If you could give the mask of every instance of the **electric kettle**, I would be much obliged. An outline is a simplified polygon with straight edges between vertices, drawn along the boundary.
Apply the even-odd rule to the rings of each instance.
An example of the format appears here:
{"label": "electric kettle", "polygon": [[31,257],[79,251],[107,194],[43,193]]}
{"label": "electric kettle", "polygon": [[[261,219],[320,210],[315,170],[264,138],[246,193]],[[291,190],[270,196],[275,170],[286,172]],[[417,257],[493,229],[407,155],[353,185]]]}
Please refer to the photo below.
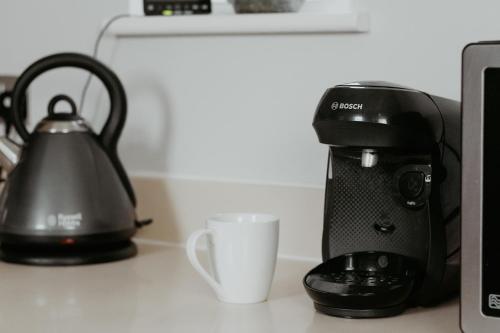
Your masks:
{"label": "electric kettle", "polygon": [[[117,144],[125,124],[127,109],[125,91],[119,79],[109,68],[92,58],[81,54],[63,53],[46,57],[34,63],[18,78],[13,91],[11,108],[13,124],[23,143],[22,147],[6,138],[0,138],[0,166],[9,171],[0,198],[0,259],[10,262],[44,265],[70,265],[112,261],[134,256],[138,251],[131,239],[137,228],[152,221],[137,222],[135,210],[136,200],[133,189],[117,154]],[[96,134],[88,123],[78,114],[75,103],[70,97],[63,95],[54,96],[48,106],[48,115],[38,123],[30,134],[22,121],[23,97],[32,81],[45,72],[60,67],[74,67],[86,70],[97,76],[104,84],[110,96],[110,113],[100,133]],[[57,112],[55,106],[64,103],[71,107],[71,112]]]}

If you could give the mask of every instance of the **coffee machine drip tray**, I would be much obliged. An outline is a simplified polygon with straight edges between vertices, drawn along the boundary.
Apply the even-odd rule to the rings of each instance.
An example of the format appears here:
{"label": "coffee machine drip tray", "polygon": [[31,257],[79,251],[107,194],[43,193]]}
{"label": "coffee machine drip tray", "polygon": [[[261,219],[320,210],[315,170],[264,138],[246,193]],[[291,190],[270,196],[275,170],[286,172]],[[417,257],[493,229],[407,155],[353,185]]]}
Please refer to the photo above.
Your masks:
{"label": "coffee machine drip tray", "polygon": [[403,312],[406,307],[405,302],[413,290],[416,274],[416,270],[412,260],[402,256],[383,252],[369,252],[350,254],[334,258],[321,264],[308,273],[304,279],[304,285],[310,297],[314,300],[316,309],[328,315],[352,318],[370,318],[392,316]]}
{"label": "coffee machine drip tray", "polygon": [[30,265],[53,266],[63,266],[102,263],[120,260],[132,257],[137,254],[137,247],[131,240],[124,241],[106,244],[92,244],[92,246],[49,246],[35,245],[29,246],[25,244],[21,246],[14,244],[3,243],[0,247],[0,259],[7,262]]}

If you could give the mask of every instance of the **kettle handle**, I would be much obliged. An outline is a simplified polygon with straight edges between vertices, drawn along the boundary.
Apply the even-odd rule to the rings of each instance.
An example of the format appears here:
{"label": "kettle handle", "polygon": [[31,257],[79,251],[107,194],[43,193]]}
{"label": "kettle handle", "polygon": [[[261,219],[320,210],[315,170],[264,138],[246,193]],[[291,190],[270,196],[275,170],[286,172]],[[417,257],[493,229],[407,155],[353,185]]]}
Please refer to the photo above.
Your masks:
{"label": "kettle handle", "polygon": [[109,149],[115,148],[124,126],[127,112],[127,105],[125,91],[118,77],[105,65],[91,57],[86,55],[74,53],[60,53],[40,59],[25,70],[18,79],[13,90],[12,103],[12,112],[14,125],[21,138],[26,142],[29,138],[29,133],[24,124],[18,111],[22,105],[22,99],[32,81],[45,72],[56,68],[67,67],[74,67],[89,71],[101,80],[108,91],[110,100],[110,113],[106,122],[99,136],[104,146]]}
{"label": "kettle handle", "polygon": [[39,60],[26,69],[17,80],[13,90],[12,103],[12,114],[13,124],[17,132],[24,142],[28,142],[30,134],[23,122],[21,113],[23,102],[23,97],[32,81],[45,72],[56,68],[67,67],[73,67],[85,70],[93,74],[99,78],[107,89],[110,100],[110,112],[103,128],[98,136],[102,144],[109,155],[132,201],[135,206],[136,200],[132,187],[123,167],[118,157],[117,150],[117,144],[125,123],[127,112],[127,104],[125,91],[118,77],[105,65],[91,57],[86,55],[75,53],[60,53],[45,57]]}

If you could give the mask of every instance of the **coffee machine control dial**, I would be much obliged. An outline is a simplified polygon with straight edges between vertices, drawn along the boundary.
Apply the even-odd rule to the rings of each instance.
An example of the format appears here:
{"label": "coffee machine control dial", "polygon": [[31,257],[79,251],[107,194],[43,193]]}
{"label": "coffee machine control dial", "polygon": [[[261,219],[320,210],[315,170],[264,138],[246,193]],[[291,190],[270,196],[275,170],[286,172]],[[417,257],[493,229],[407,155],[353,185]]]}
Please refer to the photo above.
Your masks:
{"label": "coffee machine control dial", "polygon": [[402,196],[409,200],[414,200],[418,198],[422,193],[425,186],[425,175],[423,172],[415,171],[405,172],[400,178],[399,181],[399,189]]}
{"label": "coffee machine control dial", "polygon": [[432,177],[432,170],[430,165],[406,165],[398,170],[395,174],[394,181],[394,194],[402,203],[405,207],[410,208],[417,209],[424,206],[430,194]]}

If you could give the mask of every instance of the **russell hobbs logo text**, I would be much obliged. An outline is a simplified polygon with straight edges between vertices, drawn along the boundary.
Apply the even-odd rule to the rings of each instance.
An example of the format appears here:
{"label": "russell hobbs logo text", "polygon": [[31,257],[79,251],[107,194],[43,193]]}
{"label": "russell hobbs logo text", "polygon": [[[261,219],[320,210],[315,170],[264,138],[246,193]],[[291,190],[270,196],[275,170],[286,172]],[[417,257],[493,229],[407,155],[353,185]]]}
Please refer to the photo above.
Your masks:
{"label": "russell hobbs logo text", "polygon": [[83,218],[81,213],[73,214],[62,214],[60,213],[56,215],[49,215],[46,220],[47,226],[52,228],[59,227],[65,229],[74,229],[80,227],[82,219]]}
{"label": "russell hobbs logo text", "polygon": [[335,111],[336,110],[362,110],[363,108],[363,104],[351,103],[347,103],[333,102],[331,106],[331,109]]}

